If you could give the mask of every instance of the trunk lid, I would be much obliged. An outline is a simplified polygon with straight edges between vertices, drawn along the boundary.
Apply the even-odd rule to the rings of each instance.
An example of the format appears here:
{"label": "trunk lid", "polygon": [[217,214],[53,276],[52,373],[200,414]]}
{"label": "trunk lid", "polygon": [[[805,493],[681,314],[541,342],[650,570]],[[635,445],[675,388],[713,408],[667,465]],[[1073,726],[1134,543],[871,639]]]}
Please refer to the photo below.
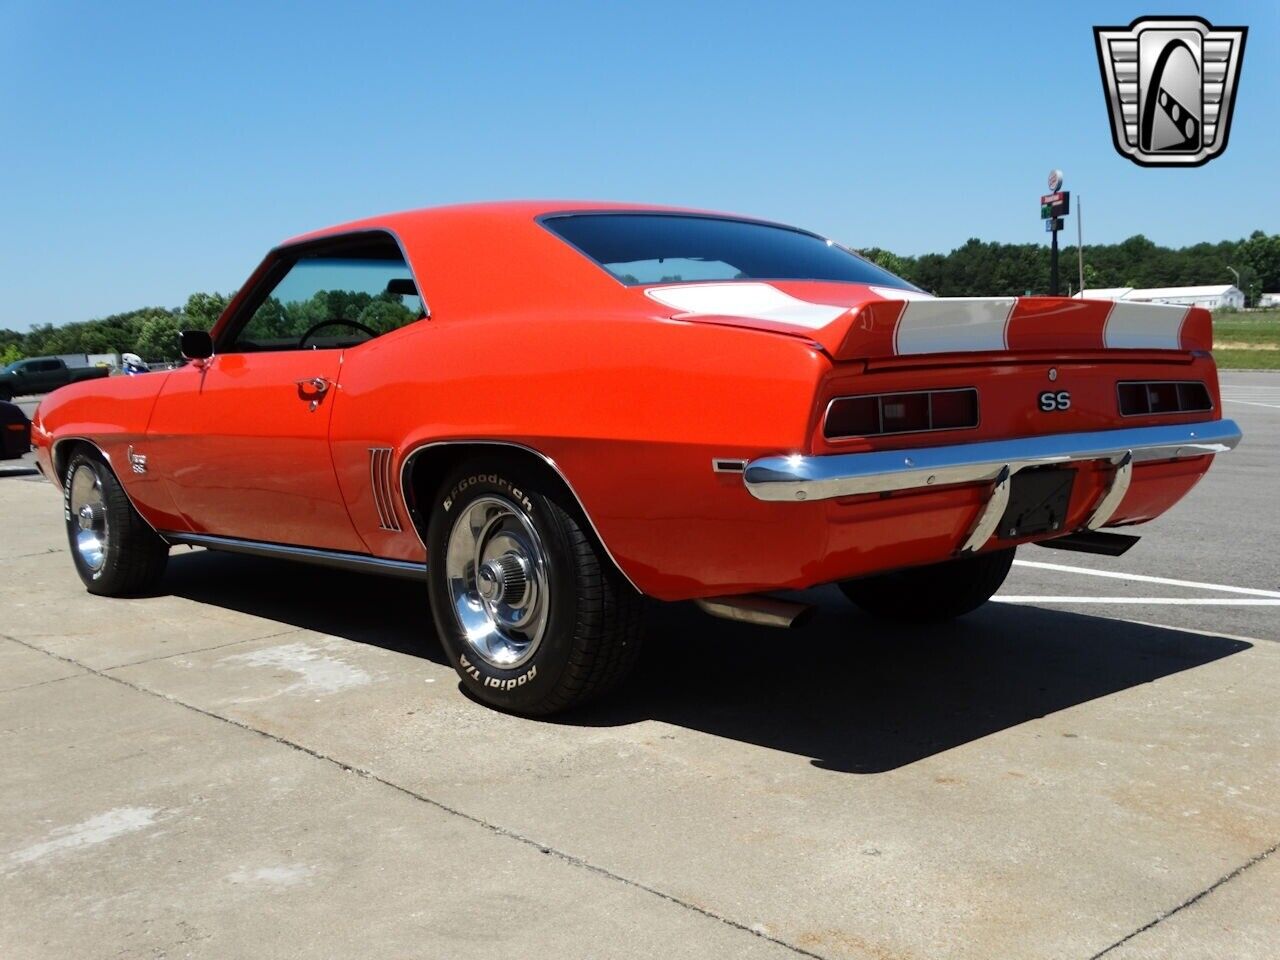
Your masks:
{"label": "trunk lid", "polygon": [[744,327],[804,338],[820,344],[833,359],[874,361],[900,357],[976,353],[1082,354],[1116,350],[1208,352],[1212,345],[1211,317],[1204,309],[1170,305],[1053,297],[939,298],[910,290],[856,284],[803,281],[732,281],[673,284],[644,288],[644,295],[670,319]]}

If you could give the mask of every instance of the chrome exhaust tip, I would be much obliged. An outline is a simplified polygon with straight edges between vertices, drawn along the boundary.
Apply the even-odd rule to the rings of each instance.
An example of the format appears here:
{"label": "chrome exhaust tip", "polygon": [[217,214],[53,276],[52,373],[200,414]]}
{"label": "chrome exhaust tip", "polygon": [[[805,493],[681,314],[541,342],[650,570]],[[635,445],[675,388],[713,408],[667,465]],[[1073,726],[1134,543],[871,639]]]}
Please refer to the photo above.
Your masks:
{"label": "chrome exhaust tip", "polygon": [[705,613],[719,618],[758,625],[782,628],[789,628],[797,626],[807,619],[813,610],[811,606],[760,595],[746,595],[696,599],[696,603]]}

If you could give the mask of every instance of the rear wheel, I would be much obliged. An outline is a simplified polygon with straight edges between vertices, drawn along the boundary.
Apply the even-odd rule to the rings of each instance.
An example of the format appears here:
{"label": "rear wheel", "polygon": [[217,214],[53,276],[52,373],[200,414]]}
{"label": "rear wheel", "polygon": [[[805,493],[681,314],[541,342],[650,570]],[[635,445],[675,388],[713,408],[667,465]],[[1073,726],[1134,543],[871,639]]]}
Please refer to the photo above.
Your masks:
{"label": "rear wheel", "polygon": [[168,546],[134,509],[118,480],[105,461],[89,448],[82,447],[71,454],[64,476],[64,501],[68,540],[76,569],[89,592],[109,596],[128,596],[150,591],[162,577],[167,562]]}
{"label": "rear wheel", "polygon": [[1011,567],[1016,548],[1004,549],[916,568],[840,582],[839,587],[852,602],[874,616],[904,622],[922,623],[946,621],[970,612],[988,601],[1002,585]]}
{"label": "rear wheel", "polygon": [[623,579],[580,522],[578,512],[549,480],[510,461],[485,459],[465,464],[448,478],[435,497],[428,530],[429,588],[434,619],[445,650],[467,690],[484,702],[504,710],[529,715],[548,715],[602,695],[628,674],[640,648],[640,597]]}

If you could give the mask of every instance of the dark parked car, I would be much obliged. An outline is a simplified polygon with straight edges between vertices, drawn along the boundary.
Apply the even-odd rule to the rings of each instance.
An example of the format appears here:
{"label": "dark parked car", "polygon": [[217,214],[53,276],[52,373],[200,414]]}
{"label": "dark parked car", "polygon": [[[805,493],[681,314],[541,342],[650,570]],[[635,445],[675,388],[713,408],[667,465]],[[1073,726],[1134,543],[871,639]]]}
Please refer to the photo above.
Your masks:
{"label": "dark parked car", "polygon": [[55,357],[39,357],[16,361],[0,369],[0,400],[9,400],[16,396],[46,393],[71,383],[109,376],[109,371],[106,367],[90,366],[79,368],[68,367],[62,359]]}
{"label": "dark parked car", "polygon": [[19,458],[30,450],[30,438],[31,424],[21,409],[14,404],[0,401],[0,460]]}

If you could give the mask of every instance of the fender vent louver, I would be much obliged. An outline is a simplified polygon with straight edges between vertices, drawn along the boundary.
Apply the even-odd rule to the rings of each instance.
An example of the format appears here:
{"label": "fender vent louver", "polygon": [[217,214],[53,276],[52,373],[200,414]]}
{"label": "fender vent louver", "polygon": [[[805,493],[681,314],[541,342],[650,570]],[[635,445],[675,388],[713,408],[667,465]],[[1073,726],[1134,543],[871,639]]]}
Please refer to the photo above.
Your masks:
{"label": "fender vent louver", "polygon": [[399,533],[402,529],[394,507],[391,471],[394,449],[385,447],[369,448],[371,489],[378,516],[380,529]]}

